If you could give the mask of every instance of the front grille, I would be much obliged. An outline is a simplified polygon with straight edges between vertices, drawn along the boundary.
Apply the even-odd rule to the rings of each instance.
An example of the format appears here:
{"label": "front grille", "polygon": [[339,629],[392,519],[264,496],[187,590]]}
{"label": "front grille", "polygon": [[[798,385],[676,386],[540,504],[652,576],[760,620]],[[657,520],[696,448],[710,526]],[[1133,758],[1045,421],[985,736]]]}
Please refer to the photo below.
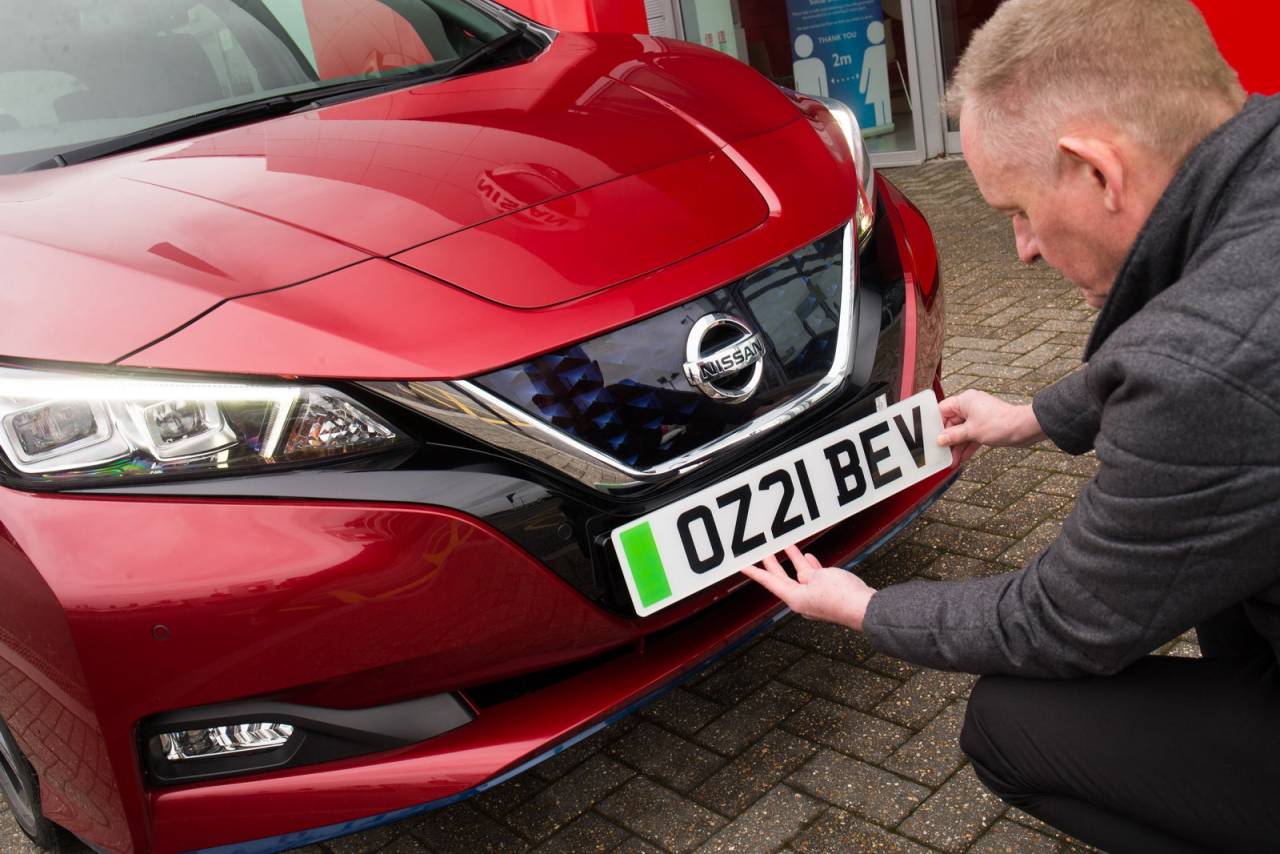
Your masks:
{"label": "front grille", "polygon": [[[648,470],[695,450],[751,422],[816,385],[832,368],[837,348],[842,303],[844,227],[764,268],[704,296],[634,324],[477,378],[476,385],[628,467]],[[761,385],[745,404],[714,400],[690,384],[683,373],[687,337],[694,322],[711,313],[728,313],[746,322],[764,338],[767,350]]]}

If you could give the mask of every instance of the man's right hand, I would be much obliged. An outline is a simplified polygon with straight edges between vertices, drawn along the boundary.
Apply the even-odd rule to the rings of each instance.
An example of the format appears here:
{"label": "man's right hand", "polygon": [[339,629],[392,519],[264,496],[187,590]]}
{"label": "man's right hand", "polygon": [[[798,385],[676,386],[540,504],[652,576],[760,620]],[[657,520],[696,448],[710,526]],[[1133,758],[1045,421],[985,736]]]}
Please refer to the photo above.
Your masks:
{"label": "man's right hand", "polygon": [[1046,439],[1030,405],[1015,405],[1007,403],[987,393],[970,389],[941,401],[939,405],[945,428],[938,438],[939,445],[952,448],[954,465],[970,459],[981,445],[996,446],[1027,446]]}

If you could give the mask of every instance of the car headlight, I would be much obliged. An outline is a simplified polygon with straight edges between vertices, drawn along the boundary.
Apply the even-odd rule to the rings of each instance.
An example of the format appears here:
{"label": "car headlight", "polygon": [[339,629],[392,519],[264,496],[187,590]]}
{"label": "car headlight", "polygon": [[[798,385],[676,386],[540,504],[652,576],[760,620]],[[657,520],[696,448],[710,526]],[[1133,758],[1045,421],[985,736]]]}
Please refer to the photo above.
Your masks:
{"label": "car headlight", "polygon": [[859,180],[857,209],[856,213],[859,247],[863,246],[870,235],[874,225],[875,197],[874,172],[855,114],[847,105],[838,100],[815,96],[807,96],[823,104],[837,122],[850,149]]}
{"label": "car headlight", "polygon": [[251,468],[321,460],[389,449],[407,439],[358,402],[339,391],[321,386],[265,382],[259,383],[164,379],[57,372],[0,366],[0,447],[6,464],[21,485],[64,485],[71,481],[92,482],[220,472],[237,473]]}

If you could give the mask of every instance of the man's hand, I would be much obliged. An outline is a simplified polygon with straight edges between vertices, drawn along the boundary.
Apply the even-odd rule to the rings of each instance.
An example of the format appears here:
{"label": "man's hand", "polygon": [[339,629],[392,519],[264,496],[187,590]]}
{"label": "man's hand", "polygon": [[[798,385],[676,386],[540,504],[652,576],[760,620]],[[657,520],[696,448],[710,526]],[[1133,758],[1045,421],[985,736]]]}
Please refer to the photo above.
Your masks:
{"label": "man's hand", "polygon": [[952,447],[954,464],[968,460],[981,445],[996,446],[1027,446],[1046,439],[1030,405],[1015,405],[1007,403],[987,393],[970,389],[941,401],[939,406],[945,428],[938,438],[939,445]]}
{"label": "man's hand", "polygon": [[775,555],[763,559],[764,568],[753,566],[742,569],[743,573],[768,589],[794,611],[804,617],[840,624],[861,631],[864,617],[870,598],[876,591],[852,573],[838,568],[825,568],[813,555],[803,554],[793,545],[784,549],[796,571],[797,580],[791,580]]}

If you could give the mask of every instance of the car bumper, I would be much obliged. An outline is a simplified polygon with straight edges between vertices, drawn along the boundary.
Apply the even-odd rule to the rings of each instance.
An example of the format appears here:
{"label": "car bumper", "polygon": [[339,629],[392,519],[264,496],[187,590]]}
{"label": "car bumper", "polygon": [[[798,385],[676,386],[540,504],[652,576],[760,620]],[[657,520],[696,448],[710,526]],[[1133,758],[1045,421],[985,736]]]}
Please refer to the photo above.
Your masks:
{"label": "car bumper", "polygon": [[[46,770],[46,813],[102,850],[189,851],[259,840],[243,850],[281,850],[427,810],[491,786],[660,694],[783,613],[778,601],[746,580],[732,579],[647,620],[624,620],[603,614],[509,542],[459,515],[426,508],[281,502],[192,502],[48,497],[6,493],[0,499],[7,526],[5,569],[25,582],[2,608],[24,612],[30,646],[17,650],[14,633],[2,639],[9,693],[4,713],[35,763]],[[252,696],[363,707],[443,690],[468,691],[468,686],[612,650],[612,657],[569,677],[477,710],[472,723],[409,747],[254,776],[172,787],[146,786],[139,752],[138,723],[161,712]],[[945,489],[951,474],[947,471],[885,500],[811,545],[827,563],[849,564],[863,558]],[[496,657],[508,663],[503,671],[482,669]],[[66,574],[33,571],[35,566],[66,567]]]}
{"label": "car bumper", "polygon": [[[156,850],[218,852],[222,854],[282,851],[369,829],[446,806],[499,785],[643,707],[791,612],[759,588],[744,584],[734,594],[619,659],[548,688],[480,714],[473,723],[407,750],[326,768],[302,768],[290,774],[154,793],[152,800]],[[915,487],[890,506],[879,506],[875,526],[866,526],[850,554],[826,556],[829,561],[852,568],[894,536],[946,490],[957,475],[949,470]],[[211,846],[209,840],[225,837],[228,815],[238,816],[236,837],[252,840]],[[297,829],[307,819],[317,825]]]}
{"label": "car bumper", "polygon": [[[740,577],[727,580],[645,619],[627,618],[598,606],[497,529],[471,515],[439,506],[311,499],[32,494],[0,489],[0,571],[7,580],[0,613],[0,712],[40,772],[46,814],[102,851],[282,850],[425,811],[488,788],[654,698],[784,613],[777,600]],[[382,705],[441,692],[455,693],[476,711],[471,723],[414,745],[320,764],[203,783],[163,787],[147,783],[138,729],[151,716],[248,697],[345,709]],[[942,315],[932,238],[922,218],[888,183],[884,207],[899,246],[907,292],[898,397],[938,384]],[[823,534],[808,547],[827,563],[849,565],[867,555],[945,489],[954,473],[947,471],[897,494]],[[481,703],[473,699],[487,685],[554,672],[532,687]]]}

